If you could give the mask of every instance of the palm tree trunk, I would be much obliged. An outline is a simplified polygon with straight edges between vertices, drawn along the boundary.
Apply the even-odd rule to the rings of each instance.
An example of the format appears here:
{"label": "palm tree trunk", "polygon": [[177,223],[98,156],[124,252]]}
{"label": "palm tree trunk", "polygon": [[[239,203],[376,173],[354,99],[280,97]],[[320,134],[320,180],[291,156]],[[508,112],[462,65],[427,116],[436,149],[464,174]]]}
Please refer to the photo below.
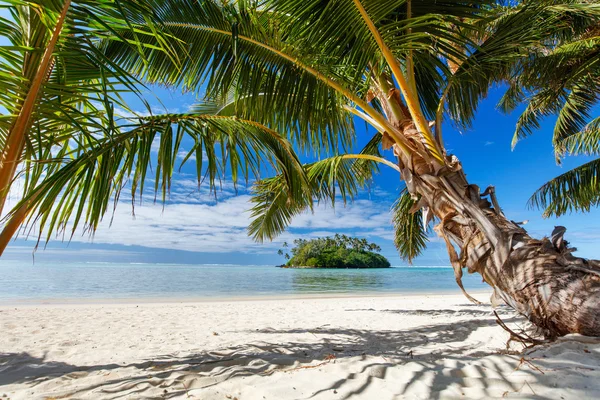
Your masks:
{"label": "palm tree trunk", "polygon": [[380,101],[384,113],[392,125],[402,133],[412,151],[408,154],[387,138],[387,132],[383,133],[383,148],[393,147],[402,178],[415,203],[411,211],[423,210],[423,222],[426,226],[435,216],[440,222],[434,229],[445,242],[458,285],[466,296],[473,302],[478,302],[465,292],[461,280],[464,267],[471,273],[479,273],[485,282],[493,287],[492,305],[501,300],[525,316],[549,338],[572,333],[600,336],[600,261],[582,259],[572,255],[573,250],[563,238],[566,228],[557,226],[550,239],[534,240],[521,225],[508,219],[501,210],[492,186],[481,193],[479,187],[468,182],[458,159],[454,156],[444,156],[443,164],[433,164],[430,157],[426,156],[425,142],[408,109],[399,117],[393,113],[393,106],[402,108],[402,100],[397,96],[389,96],[386,87],[380,86],[375,95]]}
{"label": "palm tree trunk", "polygon": [[0,155],[0,214],[2,213],[7,197],[25,146],[28,132],[31,127],[36,104],[39,98],[42,88],[44,82],[47,78],[52,67],[52,56],[59,37],[72,0],[66,0],[61,13],[57,21],[51,38],[46,48],[35,75],[32,81],[28,92],[16,118],[8,134],[7,141]]}
{"label": "palm tree trunk", "polygon": [[[445,240],[459,286],[463,268],[468,268],[468,273],[479,273],[487,283],[494,288],[493,303],[495,298],[499,298],[525,316],[550,338],[571,333],[600,337],[600,261],[582,259],[571,255],[572,250],[563,238],[566,228],[556,227],[551,238],[539,240],[531,238],[521,226],[505,217],[497,201],[492,186],[482,194],[476,185],[469,184],[457,160],[448,158],[448,167],[435,174],[418,172],[399,159],[403,179],[408,182],[410,192],[420,199],[419,203],[425,210],[424,215],[434,214],[440,222],[434,229]],[[490,196],[491,203],[485,197]]]}

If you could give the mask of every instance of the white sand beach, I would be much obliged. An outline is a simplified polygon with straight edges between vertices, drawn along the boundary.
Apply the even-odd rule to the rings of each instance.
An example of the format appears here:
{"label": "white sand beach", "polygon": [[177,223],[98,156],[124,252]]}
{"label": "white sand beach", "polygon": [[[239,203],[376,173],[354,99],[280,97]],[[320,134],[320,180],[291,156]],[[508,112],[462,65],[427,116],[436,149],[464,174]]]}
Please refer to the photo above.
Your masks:
{"label": "white sand beach", "polygon": [[[504,398],[569,399],[600,398],[600,343],[593,338],[571,337],[523,352],[520,345],[506,352],[507,333],[497,325],[489,304],[478,306],[471,304],[461,295],[317,298],[198,302],[19,305],[0,307],[0,398],[19,399],[131,399],[143,398],[194,399],[371,399]],[[522,321],[505,310],[500,314],[513,327]],[[483,301],[490,297],[480,292],[477,297]]]}

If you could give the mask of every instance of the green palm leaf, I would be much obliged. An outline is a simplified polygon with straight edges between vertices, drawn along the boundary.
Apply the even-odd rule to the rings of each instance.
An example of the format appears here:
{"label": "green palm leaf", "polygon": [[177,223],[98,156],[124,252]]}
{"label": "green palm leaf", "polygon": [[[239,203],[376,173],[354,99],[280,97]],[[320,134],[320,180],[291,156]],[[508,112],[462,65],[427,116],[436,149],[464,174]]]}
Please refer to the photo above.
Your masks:
{"label": "green palm leaf", "polygon": [[[127,40],[117,32],[132,30],[129,20],[134,17],[144,19],[146,23],[144,29],[136,29],[135,36],[151,35],[159,40],[163,34],[156,32],[155,25],[159,23],[152,8],[140,2],[107,0],[91,1],[25,1],[15,0],[6,8],[12,17],[0,19],[0,31],[5,32],[10,44],[0,46],[0,69],[5,77],[0,80],[0,105],[6,112],[0,116],[0,145],[3,159],[10,160],[6,165],[20,165],[26,178],[25,193],[34,186],[41,175],[54,172],[53,155],[47,151],[50,147],[61,157],[74,152],[76,147],[102,136],[111,136],[115,129],[115,107],[127,108],[121,97],[122,92],[139,93],[140,82],[128,74],[104,54],[102,47],[105,42],[120,41],[143,59],[148,49],[142,44]],[[3,167],[0,209],[15,171]],[[177,53],[166,45],[153,47],[151,51],[160,51],[172,57]],[[8,146],[7,141],[10,136],[12,145]]]}
{"label": "green palm leaf", "polygon": [[[332,150],[340,142],[348,143],[353,140],[350,114],[343,109],[340,94],[299,65],[304,65],[317,70],[324,76],[332,74],[342,85],[345,79],[343,67],[334,72],[318,69],[330,63],[320,63],[315,55],[305,54],[284,41],[289,35],[268,19],[268,13],[243,2],[235,5],[224,5],[219,1],[208,0],[200,2],[189,0],[165,4],[157,9],[161,19],[172,36],[186,44],[186,58],[179,69],[161,52],[150,53],[147,63],[121,43],[115,42],[108,45],[106,54],[128,70],[147,81],[179,86],[186,90],[205,91],[207,98],[223,98],[232,93],[236,103],[235,113],[241,118],[254,120],[280,132],[291,132],[297,145],[302,149],[316,150],[328,146]],[[152,37],[147,37],[148,44],[152,44]]]}
{"label": "green palm leaf", "polygon": [[510,90],[506,93],[501,102],[502,108],[506,111],[512,111],[521,103],[525,102],[529,104],[519,119],[513,141],[513,146],[519,140],[528,136],[538,129],[543,118],[557,114],[558,118],[555,127],[553,141],[559,152],[561,140],[583,129],[590,117],[591,112],[599,97],[600,89],[600,38],[593,33],[593,26],[600,21],[599,9],[597,5],[584,7],[580,4],[554,6],[551,10],[566,11],[562,18],[573,18],[573,30],[560,31],[553,39],[549,38],[514,67],[515,78],[511,82]]}
{"label": "green palm leaf", "polygon": [[[540,43],[537,49],[514,66],[509,89],[500,102],[504,111],[513,111],[519,104],[527,103],[527,107],[518,120],[512,145],[540,128],[543,118],[557,115],[553,136],[553,143],[557,160],[569,154],[598,155],[599,151],[598,117],[590,121],[600,98],[600,39],[597,28],[600,17],[600,7],[596,4],[570,2],[563,4],[553,4],[547,9],[558,14],[550,21],[557,22],[559,29]],[[543,208],[546,216],[563,214],[573,211],[587,211],[598,203],[600,192],[598,188],[598,159],[567,172],[549,181],[534,193],[529,202],[530,206]]]}
{"label": "green palm leaf", "polygon": [[560,154],[569,153],[575,155],[600,155],[600,116],[590,122],[583,130],[567,137],[560,142],[557,147],[558,147],[557,152],[562,153]]}
{"label": "green palm leaf", "polygon": [[586,212],[600,204],[600,159],[596,159],[582,165],[556,177],[545,184],[536,191],[529,201],[530,206],[544,209],[544,216],[560,216],[573,211],[582,211]]}
{"label": "green palm leaf", "polygon": [[352,201],[360,189],[365,187],[378,170],[377,163],[383,163],[396,168],[394,164],[380,157],[378,147],[381,140],[381,135],[377,133],[359,154],[349,154],[331,157],[312,163],[303,165],[308,181],[309,188],[296,197],[287,196],[288,189],[282,175],[260,180],[253,186],[253,191],[251,215],[252,221],[248,229],[250,235],[257,241],[271,240],[283,232],[291,222],[292,218],[312,208],[314,202],[328,202],[333,206],[340,200],[345,203]]}
{"label": "green palm leaf", "polygon": [[[62,152],[62,159],[55,159],[52,173],[45,177],[15,206],[8,219],[20,215],[19,211],[24,207],[31,216],[29,223],[38,227],[40,236],[44,233],[48,238],[54,233],[64,231],[68,228],[73,235],[78,226],[83,223],[86,230],[93,232],[109,209],[110,203],[116,205],[124,189],[131,188],[132,205],[138,195],[141,199],[151,163],[155,162],[154,193],[161,194],[163,202],[167,200],[183,135],[194,139],[194,144],[183,162],[195,154],[197,166],[198,184],[204,183],[213,191],[217,190],[219,182],[228,170],[234,181],[259,175],[264,163],[279,173],[286,187],[285,196],[300,197],[307,186],[307,177],[289,142],[277,133],[257,123],[232,117],[183,114],[167,114],[141,118],[138,122],[123,126],[111,136],[93,140],[71,152]],[[156,157],[152,155],[155,139],[159,144]],[[208,158],[205,165],[202,158]],[[220,153],[226,156],[219,158]]]}
{"label": "green palm leaf", "polygon": [[409,262],[422,253],[426,247],[428,242],[427,228],[424,224],[422,210],[413,211],[412,208],[416,203],[405,189],[392,207],[392,220],[395,232],[394,243],[401,257]]}

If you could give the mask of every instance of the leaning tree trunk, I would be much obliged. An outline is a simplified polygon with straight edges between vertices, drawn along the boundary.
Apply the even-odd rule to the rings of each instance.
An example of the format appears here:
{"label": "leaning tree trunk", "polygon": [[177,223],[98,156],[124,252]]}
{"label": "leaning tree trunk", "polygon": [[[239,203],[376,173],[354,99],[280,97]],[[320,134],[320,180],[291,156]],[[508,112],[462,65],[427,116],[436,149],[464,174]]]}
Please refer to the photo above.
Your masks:
{"label": "leaning tree trunk", "polygon": [[[481,274],[484,281],[494,288],[493,305],[499,298],[528,318],[531,322],[545,331],[546,335],[551,337],[573,333],[596,336],[600,336],[600,262],[574,257],[563,236],[565,228],[557,227],[550,239],[535,240],[519,224],[506,218],[498,204],[492,186],[481,194],[479,187],[468,182],[457,159],[451,155],[446,166],[434,172],[424,163],[399,159],[403,179],[407,182],[408,189],[418,202],[415,209],[422,209],[425,223],[434,216],[441,222],[434,229],[445,241],[458,283],[467,297],[474,301],[464,290],[461,282],[462,268],[468,268],[468,272]],[[485,197],[490,196],[491,203]],[[460,249],[457,253],[455,245]]]}
{"label": "leaning tree trunk", "polygon": [[458,159],[453,156],[446,156],[444,165],[428,160],[426,146],[399,97],[397,92],[381,85],[383,89],[374,95],[379,98],[388,119],[402,132],[414,151],[408,156],[384,133],[383,148],[393,147],[402,176],[412,197],[416,202],[412,211],[422,210],[424,224],[428,224],[435,216],[440,222],[434,229],[445,241],[457,282],[464,294],[472,301],[478,302],[467,294],[461,282],[463,268],[467,268],[469,273],[479,273],[494,290],[492,305],[501,300],[525,316],[549,338],[574,333],[600,337],[600,261],[578,258],[571,254],[575,249],[569,247],[563,236],[566,228],[556,227],[550,239],[534,240],[519,223],[510,220],[503,213],[495,197],[494,188],[490,187],[481,194],[479,187],[468,182]]}
{"label": "leaning tree trunk", "polygon": [[[451,261],[456,273],[457,281],[463,290],[460,280],[463,267],[468,268],[468,272],[481,274],[484,280],[494,288],[493,300],[499,297],[551,336],[578,333],[586,335],[600,335],[600,262],[574,257],[563,236],[565,229],[558,226],[550,239],[535,240],[520,225],[506,218],[499,207],[492,186],[482,194],[476,185],[469,184],[458,162],[454,161],[455,170],[433,175],[417,175],[404,165],[403,175],[411,181],[412,192],[420,195],[423,203],[441,221],[434,230],[445,240]],[[457,254],[453,242],[461,249]],[[490,196],[491,203],[486,198]]]}

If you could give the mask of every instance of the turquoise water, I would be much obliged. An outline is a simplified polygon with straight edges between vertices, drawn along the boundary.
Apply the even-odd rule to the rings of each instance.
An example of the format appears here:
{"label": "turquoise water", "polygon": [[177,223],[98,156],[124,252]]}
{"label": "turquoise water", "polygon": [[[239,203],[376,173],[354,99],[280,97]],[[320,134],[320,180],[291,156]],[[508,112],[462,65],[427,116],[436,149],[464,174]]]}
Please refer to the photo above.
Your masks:
{"label": "turquoise water", "polygon": [[[399,267],[369,270],[361,269],[284,269],[271,266],[154,264],[71,263],[31,263],[4,261],[0,263],[0,302],[57,299],[72,299],[183,298],[207,298],[319,294],[402,293],[433,292],[458,292],[452,269],[448,267]],[[465,288],[474,290],[487,288],[478,275],[464,277]]]}

